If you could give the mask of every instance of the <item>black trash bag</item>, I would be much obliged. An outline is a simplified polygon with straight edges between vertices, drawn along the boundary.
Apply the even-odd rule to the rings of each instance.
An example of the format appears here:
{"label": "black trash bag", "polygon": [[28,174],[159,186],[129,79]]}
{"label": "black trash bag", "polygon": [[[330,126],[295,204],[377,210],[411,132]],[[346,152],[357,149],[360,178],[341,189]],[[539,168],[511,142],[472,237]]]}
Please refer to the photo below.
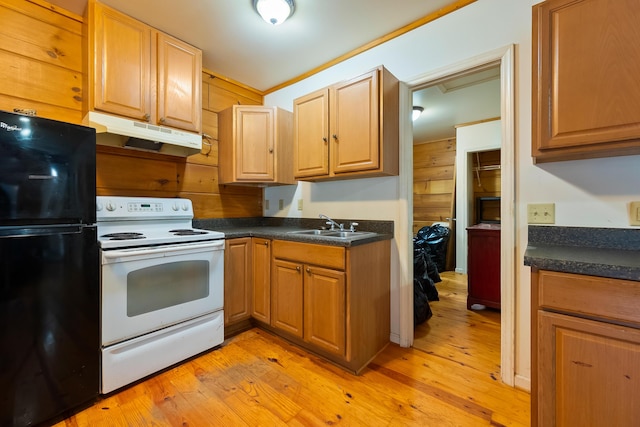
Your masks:
{"label": "black trash bag", "polygon": [[432,311],[429,304],[428,299],[420,282],[416,279],[414,279],[414,327],[426,321],[432,317]]}
{"label": "black trash bag", "polygon": [[446,255],[450,232],[449,228],[436,223],[434,225],[421,228],[414,239],[414,245],[418,245],[422,247],[428,246],[432,258],[435,262],[439,273],[446,270]]}
{"label": "black trash bag", "polygon": [[417,280],[420,284],[429,301],[438,301],[439,299],[438,292],[435,283],[440,282],[441,279],[437,271],[437,268],[429,253],[429,247],[418,247],[414,246],[414,280]]}

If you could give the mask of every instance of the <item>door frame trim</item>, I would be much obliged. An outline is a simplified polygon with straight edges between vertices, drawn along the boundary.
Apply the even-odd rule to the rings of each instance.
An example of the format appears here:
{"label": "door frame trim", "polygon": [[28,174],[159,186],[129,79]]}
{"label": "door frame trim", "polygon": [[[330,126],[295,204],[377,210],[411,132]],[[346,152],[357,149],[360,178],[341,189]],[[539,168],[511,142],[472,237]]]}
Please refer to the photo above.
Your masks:
{"label": "door frame trim", "polygon": [[[401,117],[409,118],[412,106],[411,93],[420,87],[448,76],[493,63],[500,63],[501,109],[501,130],[502,136],[501,159],[501,322],[501,378],[504,383],[511,386],[515,386],[515,328],[516,282],[515,269],[516,263],[515,192],[515,46],[512,44],[420,75],[404,82],[401,86]],[[400,187],[400,198],[406,201],[405,224],[399,224],[399,234],[412,237],[413,198],[412,193],[413,169],[412,140],[413,135],[410,119],[402,120],[401,136],[402,144],[405,149],[401,159],[403,168],[407,171]],[[413,346],[413,288],[412,273],[403,277],[400,295],[400,345],[407,347]],[[411,272],[414,265],[408,261],[412,259],[411,237],[405,246],[406,253],[404,263]]]}

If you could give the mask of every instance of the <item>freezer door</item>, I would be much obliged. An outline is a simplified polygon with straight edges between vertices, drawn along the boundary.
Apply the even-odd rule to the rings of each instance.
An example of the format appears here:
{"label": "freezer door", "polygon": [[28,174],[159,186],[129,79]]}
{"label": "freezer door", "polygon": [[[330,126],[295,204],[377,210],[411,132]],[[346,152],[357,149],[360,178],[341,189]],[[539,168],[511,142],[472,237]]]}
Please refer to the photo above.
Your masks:
{"label": "freezer door", "polygon": [[96,161],[95,150],[95,129],[37,117],[29,117],[0,111],[0,226],[27,224],[77,223],[90,224],[95,223],[95,189],[96,185],[95,170]]}

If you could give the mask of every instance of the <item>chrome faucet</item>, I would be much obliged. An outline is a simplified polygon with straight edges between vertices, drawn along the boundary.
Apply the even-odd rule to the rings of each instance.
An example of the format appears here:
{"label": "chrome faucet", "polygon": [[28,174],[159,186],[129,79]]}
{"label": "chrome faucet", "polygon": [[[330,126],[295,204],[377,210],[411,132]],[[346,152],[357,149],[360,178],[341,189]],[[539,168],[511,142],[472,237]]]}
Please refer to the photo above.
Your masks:
{"label": "chrome faucet", "polygon": [[323,214],[319,214],[319,218],[328,220],[327,221],[326,224],[331,226],[330,230],[334,230],[336,225],[342,232],[344,229],[344,224],[339,224],[327,216]]}

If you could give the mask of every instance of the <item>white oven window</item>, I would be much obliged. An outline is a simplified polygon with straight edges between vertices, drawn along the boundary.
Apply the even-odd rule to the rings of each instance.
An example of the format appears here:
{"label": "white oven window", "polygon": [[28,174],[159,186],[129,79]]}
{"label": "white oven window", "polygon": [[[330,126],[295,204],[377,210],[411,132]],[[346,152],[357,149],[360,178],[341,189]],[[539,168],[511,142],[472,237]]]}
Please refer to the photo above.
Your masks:
{"label": "white oven window", "polygon": [[191,260],[155,265],[130,272],[127,276],[127,296],[126,301],[128,318],[208,297],[209,293],[209,262],[204,260]]}

